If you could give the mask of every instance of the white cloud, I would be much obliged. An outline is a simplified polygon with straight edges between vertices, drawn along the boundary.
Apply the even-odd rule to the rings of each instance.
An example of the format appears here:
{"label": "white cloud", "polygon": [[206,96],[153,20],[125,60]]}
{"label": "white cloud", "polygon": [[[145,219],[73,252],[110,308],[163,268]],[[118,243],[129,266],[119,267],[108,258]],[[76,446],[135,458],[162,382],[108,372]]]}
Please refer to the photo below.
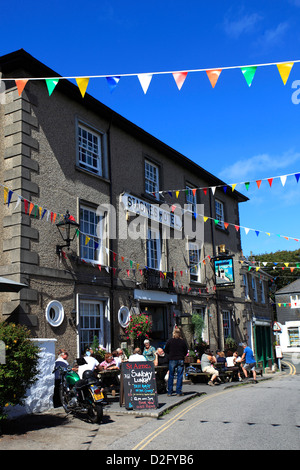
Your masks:
{"label": "white cloud", "polygon": [[258,24],[262,19],[262,17],[256,13],[251,14],[245,14],[237,19],[230,19],[228,14],[226,18],[225,18],[223,26],[225,31],[227,35],[235,39],[239,38],[243,34],[248,34],[254,32]]}
{"label": "white cloud", "polygon": [[287,21],[279,23],[276,27],[269,29],[265,30],[263,34],[256,40],[255,46],[260,49],[261,52],[266,52],[272,47],[280,45],[283,41],[286,33],[289,28],[289,23]]}
{"label": "white cloud", "polygon": [[265,177],[280,176],[277,172],[285,169],[296,162],[300,162],[300,152],[295,152],[290,150],[281,155],[276,156],[267,154],[256,155],[248,159],[238,160],[233,164],[223,169],[219,174],[220,178],[229,183],[248,181]]}

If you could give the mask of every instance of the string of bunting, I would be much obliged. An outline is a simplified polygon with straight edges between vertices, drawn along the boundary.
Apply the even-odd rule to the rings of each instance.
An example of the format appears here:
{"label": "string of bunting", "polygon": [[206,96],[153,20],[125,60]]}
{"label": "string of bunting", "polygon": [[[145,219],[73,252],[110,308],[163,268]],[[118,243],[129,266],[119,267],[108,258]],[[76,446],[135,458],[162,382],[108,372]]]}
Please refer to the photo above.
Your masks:
{"label": "string of bunting", "polygon": [[2,78],[3,81],[15,81],[20,97],[28,81],[36,80],[44,80],[50,97],[60,80],[75,80],[82,96],[84,98],[90,79],[105,78],[111,93],[118,85],[121,79],[125,77],[137,77],[144,93],[146,94],[152,79],[156,75],[172,75],[179,91],[181,89],[189,73],[196,73],[205,72],[212,87],[215,87],[222,71],[236,69],[240,70],[248,86],[251,86],[258,67],[276,66],[284,85],[286,84],[291,71],[294,64],[300,62],[300,60],[295,60],[291,61],[247,65],[231,66],[212,68],[183,70],[179,71],[170,71],[154,72],[105,75],[69,76],[44,77],[18,78]]}
{"label": "string of bunting", "polygon": [[[297,184],[300,178],[300,172],[292,173],[291,174],[276,176],[265,178],[263,178],[251,181],[241,182],[230,184],[225,184],[213,186],[192,188],[187,188],[172,190],[164,190],[158,191],[158,195],[159,194],[164,195],[168,194],[173,198],[174,192],[177,200],[181,192],[184,192],[187,196],[191,191],[194,197],[195,197],[197,190],[202,190],[206,196],[209,189],[212,193],[214,195],[217,188],[221,188],[225,194],[229,188],[233,193],[236,188],[236,186],[240,185],[244,185],[247,191],[248,191],[251,183],[256,183],[258,189],[260,189],[261,185],[263,181],[267,181],[271,189],[274,180],[279,178],[284,188],[288,177],[293,176],[295,177]],[[153,193],[155,196],[157,193]]]}
{"label": "string of bunting", "polygon": [[[296,262],[295,261],[296,266],[291,266],[294,262],[288,262],[278,261],[280,262],[261,261],[255,262],[257,261],[250,261],[253,265],[248,267],[248,271],[252,270],[250,269],[254,269],[258,272],[261,268],[264,269],[268,268],[267,269],[271,268],[274,270],[279,269],[283,270],[288,269],[292,272],[296,269],[300,269],[300,262]],[[242,264],[245,262],[241,259],[240,263]],[[282,264],[285,266],[280,266],[280,264]]]}

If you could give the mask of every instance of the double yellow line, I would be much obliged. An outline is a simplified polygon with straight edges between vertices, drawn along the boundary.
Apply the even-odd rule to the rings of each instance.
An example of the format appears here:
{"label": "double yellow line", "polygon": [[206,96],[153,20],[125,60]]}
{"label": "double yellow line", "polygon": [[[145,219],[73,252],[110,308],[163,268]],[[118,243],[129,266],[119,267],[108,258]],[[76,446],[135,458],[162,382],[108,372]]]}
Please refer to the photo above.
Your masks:
{"label": "double yellow line", "polygon": [[281,361],[282,363],[283,364],[289,367],[290,371],[288,375],[296,375],[296,368],[292,363],[285,361]]}
{"label": "double yellow line", "polygon": [[211,395],[200,398],[195,402],[177,414],[172,418],[143,439],[142,441],[135,446],[132,450],[143,450],[150,442],[156,438],[174,424],[180,419],[187,413],[197,406],[219,395],[224,394],[231,392],[232,394],[232,388],[231,390],[219,392]]}

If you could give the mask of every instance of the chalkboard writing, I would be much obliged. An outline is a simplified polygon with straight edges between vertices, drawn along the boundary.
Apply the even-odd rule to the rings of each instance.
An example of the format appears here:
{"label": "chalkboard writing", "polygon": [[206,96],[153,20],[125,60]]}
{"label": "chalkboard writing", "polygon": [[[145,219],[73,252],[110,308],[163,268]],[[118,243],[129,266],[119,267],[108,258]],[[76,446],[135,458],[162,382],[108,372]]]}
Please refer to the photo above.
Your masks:
{"label": "chalkboard writing", "polygon": [[158,407],[158,402],[156,386],[155,371],[153,362],[148,361],[142,362],[123,362],[121,370],[124,390],[125,404],[126,409],[138,410],[155,409]]}

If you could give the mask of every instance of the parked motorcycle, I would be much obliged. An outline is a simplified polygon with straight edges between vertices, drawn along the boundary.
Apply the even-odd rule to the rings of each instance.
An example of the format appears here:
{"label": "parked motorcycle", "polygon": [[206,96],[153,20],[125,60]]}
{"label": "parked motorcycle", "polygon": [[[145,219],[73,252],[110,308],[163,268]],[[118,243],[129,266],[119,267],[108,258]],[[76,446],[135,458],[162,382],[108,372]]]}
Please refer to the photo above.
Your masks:
{"label": "parked motorcycle", "polygon": [[57,370],[59,371],[61,381],[59,390],[59,394],[63,408],[68,414],[71,413],[75,415],[82,413],[87,413],[89,420],[93,423],[100,423],[103,419],[103,407],[106,402],[103,394],[103,390],[99,381],[94,375],[92,371],[88,370],[83,373],[82,379],[80,379],[79,375],[69,367],[65,369],[59,366],[54,369],[53,373]]}

